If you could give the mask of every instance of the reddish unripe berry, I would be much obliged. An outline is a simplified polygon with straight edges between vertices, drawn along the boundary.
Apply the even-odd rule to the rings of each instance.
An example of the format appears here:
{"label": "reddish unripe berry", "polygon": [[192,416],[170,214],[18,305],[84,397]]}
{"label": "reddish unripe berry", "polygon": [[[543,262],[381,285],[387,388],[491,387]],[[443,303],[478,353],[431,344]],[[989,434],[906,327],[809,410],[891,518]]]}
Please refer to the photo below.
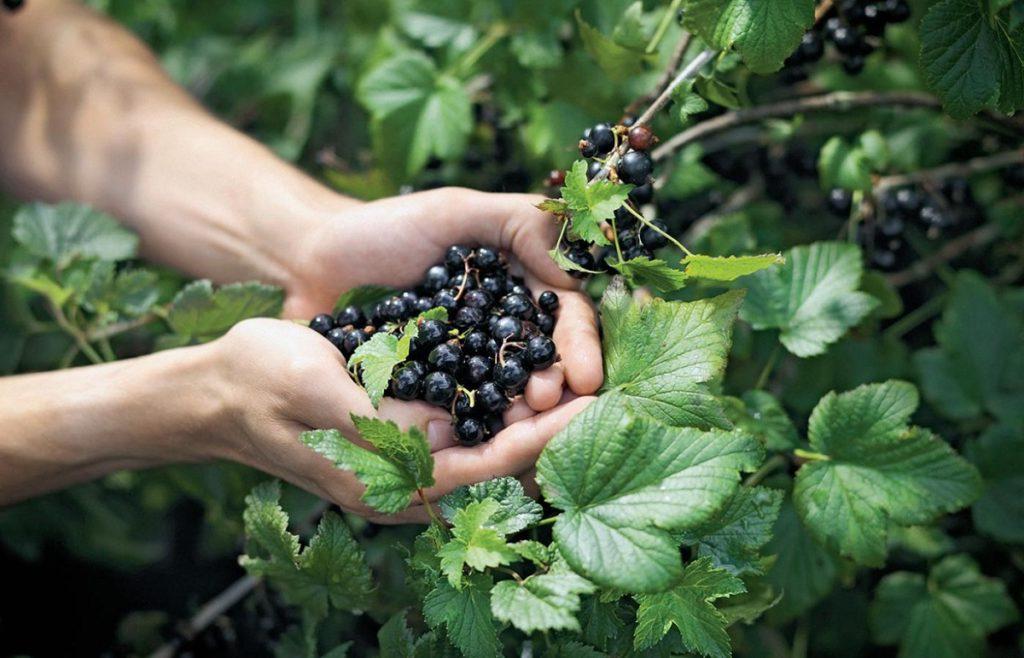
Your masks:
{"label": "reddish unripe berry", "polygon": [[648,125],[635,125],[630,128],[628,134],[629,145],[631,149],[642,151],[648,150],[657,140],[655,136]]}
{"label": "reddish unripe berry", "polygon": [[565,170],[552,170],[549,174],[546,181],[546,185],[552,187],[560,187],[564,185],[565,179]]}

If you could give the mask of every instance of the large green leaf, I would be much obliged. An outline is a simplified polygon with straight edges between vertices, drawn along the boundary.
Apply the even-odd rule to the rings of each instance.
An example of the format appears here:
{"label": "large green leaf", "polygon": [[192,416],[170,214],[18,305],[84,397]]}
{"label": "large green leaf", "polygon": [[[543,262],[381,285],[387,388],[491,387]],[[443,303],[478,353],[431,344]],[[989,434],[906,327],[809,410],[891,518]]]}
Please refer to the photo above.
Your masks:
{"label": "large green leaf", "polygon": [[682,575],[678,542],[671,531],[681,531],[705,523],[722,508],[737,488],[740,471],[757,467],[764,453],[756,439],[741,433],[668,427],[647,419],[635,417],[627,411],[621,393],[606,394],[580,414],[546,447],[537,465],[537,480],[547,501],[563,511],[554,526],[554,536],[565,559],[577,572],[600,585],[636,592],[660,591]]}
{"label": "large green leaf", "polygon": [[194,341],[204,342],[218,337],[243,320],[256,317],[275,317],[280,315],[283,302],[283,291],[279,288],[254,282],[230,284],[214,290],[210,280],[199,280],[191,283],[184,287],[174,299],[168,312],[167,321],[176,334],[185,342]]}
{"label": "large green leaf", "polygon": [[805,31],[813,25],[815,0],[686,0],[684,7],[684,25],[710,45],[723,50],[735,47],[751,70],[758,73],[768,73],[778,70],[799,43]]}
{"label": "large green leaf", "polygon": [[878,303],[875,298],[859,290],[863,268],[859,249],[855,245],[835,242],[821,242],[792,248],[786,255],[786,263],[780,267],[761,271],[743,281],[748,288],[747,298],[739,315],[756,329],[774,328],[781,330],[780,339],[790,352],[801,357],[821,354],[850,328],[865,318]]}
{"label": "large green leaf", "polygon": [[770,539],[772,528],[776,521],[783,496],[783,491],[759,487],[741,487],[731,498],[723,510],[707,522],[682,534],[682,542],[692,546],[696,557],[709,557],[714,566],[738,575],[762,573],[760,550]]}
{"label": "large green leaf", "polygon": [[742,299],[742,292],[731,292],[709,299],[686,303],[654,299],[647,303],[634,302],[622,284],[617,282],[608,287],[601,306],[606,377],[605,389],[620,392],[629,406],[636,411],[670,425],[727,428],[731,426],[722,404],[714,392],[724,372],[737,309]]}
{"label": "large green leaf", "polygon": [[467,656],[496,656],[499,652],[500,644],[498,639],[497,628],[490,606],[490,593],[494,582],[487,574],[474,574],[467,577],[461,589],[454,589],[446,579],[439,582],[423,601],[423,614],[431,628],[445,627],[449,640]]}
{"label": "large green leaf", "polygon": [[580,626],[575,614],[580,606],[580,595],[594,592],[596,586],[568,569],[562,562],[558,562],[547,572],[533,575],[522,581],[508,580],[500,582],[493,587],[491,603],[492,612],[497,619],[510,623],[518,629],[528,634],[536,631],[563,630],[580,631]]}
{"label": "large green leaf", "polygon": [[908,427],[907,423],[918,404],[917,392],[911,384],[891,380],[883,384],[865,385],[846,393],[825,395],[812,414],[809,425],[809,442],[820,456],[799,468],[794,487],[794,502],[809,531],[821,542],[863,564],[877,566],[884,562],[889,524],[906,525],[926,523],[941,513],[955,511],[970,503],[979,493],[980,483],[977,471],[954,452],[944,441],[922,428]]}
{"label": "large green leaf", "polygon": [[1024,544],[1024,426],[1001,425],[990,428],[982,436],[966,445],[966,456],[980,471],[983,481],[983,493],[972,507],[972,515],[978,531],[1001,541]]}
{"label": "large green leaf", "polygon": [[112,217],[84,206],[71,203],[52,205],[34,203],[22,207],[15,215],[13,231],[14,238],[31,254],[48,259],[62,269],[77,257],[96,258],[113,261],[128,259],[135,256],[138,240],[134,234],[121,227]]}

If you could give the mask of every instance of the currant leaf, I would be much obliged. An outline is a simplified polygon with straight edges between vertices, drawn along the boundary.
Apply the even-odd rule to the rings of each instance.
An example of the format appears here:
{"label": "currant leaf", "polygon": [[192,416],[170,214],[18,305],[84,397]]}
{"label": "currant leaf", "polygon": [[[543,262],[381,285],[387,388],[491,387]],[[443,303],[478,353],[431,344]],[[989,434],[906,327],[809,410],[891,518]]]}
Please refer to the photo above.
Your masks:
{"label": "currant leaf", "polygon": [[967,445],[965,450],[966,456],[980,471],[984,483],[982,494],[972,507],[972,516],[978,531],[1003,542],[1024,544],[1024,426],[996,425]]}
{"label": "currant leaf", "polygon": [[759,551],[771,539],[771,531],[776,521],[783,496],[782,491],[758,487],[741,487],[730,499],[722,511],[712,519],[679,535],[682,543],[692,546],[696,557],[708,557],[714,567],[724,569],[736,575],[760,574],[762,569]]}
{"label": "currant leaf", "polygon": [[587,163],[583,160],[577,160],[566,174],[564,186],[561,191],[562,197],[572,214],[571,231],[577,238],[599,245],[607,245],[611,243],[605,236],[601,227],[601,222],[611,219],[617,209],[624,205],[633,186],[624,184],[617,184],[607,180],[591,182],[587,179]]}
{"label": "currant leaf", "polygon": [[786,58],[798,45],[802,36],[813,25],[815,2],[811,0],[686,0],[684,7],[684,25],[711,46],[724,50],[735,47],[751,70],[757,73],[770,73],[779,69]]}
{"label": "currant leaf", "polygon": [[490,520],[500,509],[500,504],[494,499],[486,498],[479,501],[472,502],[456,512],[453,520],[452,539],[443,546],[438,553],[442,572],[446,575],[450,584],[458,590],[462,587],[464,565],[479,571],[511,563],[517,559],[517,553],[509,547],[502,534],[490,525]]}
{"label": "currant leaf", "polygon": [[683,272],[668,265],[665,261],[643,257],[639,257],[626,261],[613,260],[609,263],[611,267],[621,274],[633,287],[648,286],[664,292],[670,292],[685,286],[688,276]]}
{"label": "currant leaf", "polygon": [[471,485],[460,487],[441,498],[439,505],[442,514],[446,520],[453,523],[457,513],[472,503],[489,499],[497,502],[498,507],[488,520],[488,525],[503,535],[508,535],[530,527],[542,518],[543,511],[539,503],[526,495],[521,482],[514,477],[502,477]]}
{"label": "currant leaf", "polygon": [[139,239],[132,233],[123,228],[110,216],[85,206],[72,203],[53,205],[33,203],[21,207],[14,217],[13,237],[32,255],[47,259],[61,270],[77,258],[95,258],[112,261],[129,259],[135,256]]}
{"label": "currant leaf", "polygon": [[446,580],[441,580],[423,601],[423,614],[431,628],[445,627],[449,640],[467,656],[498,656],[500,646],[496,624],[490,608],[490,593],[494,582],[487,574],[471,574],[465,578],[461,589],[456,589]]}
{"label": "currant leaf", "polygon": [[206,342],[218,337],[243,320],[258,317],[279,317],[283,306],[284,294],[280,288],[252,282],[225,285],[215,291],[209,279],[189,283],[176,295],[168,311],[167,322],[185,344],[192,342]]}
{"label": "currant leaf", "polygon": [[580,631],[580,626],[575,614],[579,609],[581,595],[595,592],[595,586],[560,563],[556,563],[547,573],[535,574],[520,582],[508,580],[497,583],[492,590],[491,599],[492,612],[497,619],[511,624],[528,635],[536,631],[563,630]]}
{"label": "currant leaf", "polygon": [[718,281],[731,281],[777,265],[784,264],[785,260],[781,254],[773,254],[769,253],[753,256],[730,256],[726,257],[697,254],[688,255],[681,261],[685,266],[685,272],[687,277],[701,278]]}

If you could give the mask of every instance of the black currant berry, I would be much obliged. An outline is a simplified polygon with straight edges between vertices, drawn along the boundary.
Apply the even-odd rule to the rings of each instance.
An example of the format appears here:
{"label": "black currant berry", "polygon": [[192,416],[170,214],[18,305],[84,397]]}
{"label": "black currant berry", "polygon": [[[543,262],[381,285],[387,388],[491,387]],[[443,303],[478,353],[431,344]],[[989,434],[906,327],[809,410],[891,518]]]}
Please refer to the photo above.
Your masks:
{"label": "black currant berry", "polygon": [[829,192],[826,201],[827,209],[833,214],[844,219],[848,217],[850,213],[852,205],[852,196],[850,192],[842,188],[832,188]]}
{"label": "black currant berry", "polygon": [[920,210],[924,201],[922,196],[915,188],[903,188],[896,191],[895,196],[895,200],[899,207],[905,214],[909,216],[917,214]]}
{"label": "black currant berry", "polygon": [[516,357],[510,357],[505,359],[504,363],[497,365],[494,372],[494,381],[499,385],[508,391],[518,392],[526,383],[529,377],[529,372],[522,360]]}
{"label": "black currant berry", "polygon": [[519,294],[509,294],[502,298],[501,303],[501,309],[504,314],[516,317],[523,320],[530,320],[535,316],[536,310],[531,301],[525,295]]}
{"label": "black currant berry", "polygon": [[348,357],[352,355],[358,347],[367,341],[369,337],[367,333],[361,329],[356,329],[347,333],[343,341],[342,351],[345,356]]}
{"label": "black currant berry", "polygon": [[486,317],[484,311],[478,308],[467,306],[463,306],[456,311],[453,322],[458,329],[465,330],[473,328],[483,323]]}
{"label": "black currant berry", "polygon": [[860,53],[862,37],[854,28],[847,26],[841,26],[834,31],[831,39],[837,50],[844,55],[855,55]]}
{"label": "black currant berry", "polygon": [[477,414],[477,410],[470,396],[461,390],[457,392],[453,409],[454,414],[459,417],[463,417]]}
{"label": "black currant berry", "polygon": [[601,156],[608,153],[614,148],[615,142],[615,137],[611,126],[606,123],[600,123],[590,129],[589,140],[596,148],[596,153]]}
{"label": "black currant berry", "polygon": [[507,409],[510,403],[502,387],[493,381],[488,381],[483,384],[477,389],[475,394],[476,400],[476,406],[480,408],[483,412],[490,414],[501,414]]}
{"label": "black currant berry", "polygon": [[484,272],[491,272],[497,269],[501,264],[500,256],[498,252],[490,248],[482,247],[476,250],[475,261],[477,268]]}
{"label": "black currant berry", "polygon": [[421,297],[416,301],[414,310],[417,315],[431,310],[434,306],[431,297]]}
{"label": "black currant berry", "polygon": [[340,350],[344,350],[344,341],[349,332],[341,327],[335,327],[327,332],[325,336],[331,344]]}
{"label": "black currant berry", "polygon": [[849,56],[842,61],[842,67],[848,75],[856,75],[862,72],[866,63],[864,56],[860,54],[855,54]]}
{"label": "black currant berry", "polygon": [[424,289],[432,293],[436,293],[445,287],[450,276],[446,268],[441,265],[434,265],[428,269],[423,285]]}
{"label": "black currant berry", "polygon": [[457,388],[456,380],[449,374],[445,372],[430,372],[423,381],[423,399],[428,403],[436,406],[447,407],[453,402]]}
{"label": "black currant berry", "polygon": [[462,305],[482,310],[488,309],[494,302],[492,295],[486,291],[477,289],[478,290],[469,290],[463,295]]}
{"label": "black currant berry", "polygon": [[309,327],[318,333],[325,335],[336,326],[334,319],[331,315],[325,314],[319,314],[312,319],[309,324]]}
{"label": "black currant berry", "polygon": [[429,353],[427,357],[427,362],[432,370],[454,374],[457,372],[462,355],[461,349],[455,341],[451,341],[436,346]]}
{"label": "black currant berry", "polygon": [[600,162],[595,160],[591,162],[588,166],[587,173],[587,179],[591,180],[597,176],[602,170],[605,166]]}
{"label": "black currant berry", "polygon": [[351,325],[358,326],[365,326],[366,322],[365,316],[360,308],[356,306],[347,306],[339,311],[336,317],[336,325],[341,326]]}
{"label": "black currant berry", "polygon": [[503,276],[496,275],[481,277],[480,288],[495,297],[499,297],[506,292],[506,280]]}
{"label": "black currant berry", "polygon": [[[643,205],[652,202],[654,195],[654,191],[653,184],[649,181],[636,187],[629,192],[628,197],[634,204]],[[632,213],[627,210],[625,212],[629,213],[632,217]]]}
{"label": "black currant berry", "polygon": [[534,370],[542,370],[551,366],[554,362],[557,356],[557,352],[554,342],[546,336],[535,336],[529,340],[526,351],[527,357]]}
{"label": "black currant berry", "polygon": [[410,370],[415,373],[419,379],[423,379],[429,371],[426,365],[421,361],[407,361],[402,367]]}
{"label": "black currant berry", "polygon": [[647,182],[653,170],[653,162],[650,156],[646,152],[634,151],[630,151],[623,156],[619,164],[617,169],[619,177],[623,182],[636,185],[642,185]]}
{"label": "black currant berry", "polygon": [[951,227],[955,222],[952,214],[935,204],[929,202],[923,205],[919,214],[920,221],[927,226],[934,227],[939,229]]}
{"label": "black currant berry", "polygon": [[797,51],[802,62],[805,63],[812,63],[821,59],[824,54],[824,43],[820,34],[813,30],[805,33],[802,38]]}
{"label": "black currant berry", "polygon": [[466,263],[472,255],[472,251],[468,247],[457,245],[452,245],[446,253],[444,263],[450,274],[462,273],[465,271]]}
{"label": "black currant berry", "polygon": [[597,148],[595,144],[588,139],[581,139],[578,145],[581,156],[585,158],[590,158],[597,155]]}
{"label": "black currant berry", "polygon": [[541,293],[538,299],[538,304],[543,311],[547,313],[553,313],[559,308],[559,298],[555,292],[548,290]]}
{"label": "black currant berry", "polygon": [[476,355],[478,356],[471,356],[462,363],[460,370],[462,383],[475,388],[490,378],[493,367],[493,361],[488,357]]}
{"label": "black currant berry", "polygon": [[492,337],[498,341],[502,341],[510,339],[515,340],[521,338],[523,330],[522,322],[519,318],[511,316],[501,316],[495,323],[491,333]]}
{"label": "black currant berry", "polygon": [[462,446],[474,446],[479,444],[485,437],[486,429],[480,419],[473,417],[464,417],[457,420],[455,426],[455,432],[457,440]]}
{"label": "black currant berry", "polygon": [[[667,233],[668,227],[666,223],[661,220],[655,219],[650,221],[652,226],[644,226],[640,233],[640,241],[645,249],[652,251],[660,249],[664,247],[668,244],[668,238],[662,233]],[[657,227],[661,232],[652,227]]]}
{"label": "black currant berry", "polygon": [[628,132],[628,140],[630,148],[639,151],[646,151],[657,141],[655,136],[648,125],[633,125]]}
{"label": "black currant berry", "polygon": [[456,298],[457,291],[446,288],[436,293],[433,299],[433,303],[434,307],[438,307],[446,309],[450,314],[454,312],[458,306],[458,301]]}
{"label": "black currant berry", "polygon": [[459,273],[451,277],[448,282],[448,287],[457,291],[460,290],[471,290],[477,288],[477,282],[476,278],[473,274]]}
{"label": "black currant berry", "polygon": [[489,352],[487,343],[489,339],[488,335],[484,332],[479,330],[474,330],[465,336],[463,343],[463,348],[466,353],[472,355],[483,355],[494,354]]}
{"label": "black currant berry", "polygon": [[416,344],[418,348],[425,350],[429,350],[445,341],[449,336],[449,326],[444,322],[439,320],[427,319],[419,323],[416,339]]}
{"label": "black currant berry", "polygon": [[882,10],[886,18],[889,23],[900,23],[909,19],[911,15],[911,9],[907,0],[884,0],[882,3]]}
{"label": "black currant berry", "polygon": [[[586,248],[572,248],[564,254],[568,259],[580,267],[586,270],[596,270],[596,263],[594,257]],[[587,274],[583,272],[571,271],[568,273],[572,276],[581,278]]]}
{"label": "black currant berry", "polygon": [[500,414],[491,414],[485,416],[481,419],[484,424],[488,437],[492,437],[498,434],[505,426],[504,422]]}
{"label": "black currant berry", "polygon": [[388,321],[393,322],[399,322],[407,318],[409,314],[409,307],[404,299],[397,296],[393,296],[384,301],[381,308],[383,318]]}
{"label": "black currant berry", "polygon": [[420,394],[422,376],[417,369],[406,366],[399,369],[394,375],[390,388],[392,395],[399,400],[408,401],[417,399]]}

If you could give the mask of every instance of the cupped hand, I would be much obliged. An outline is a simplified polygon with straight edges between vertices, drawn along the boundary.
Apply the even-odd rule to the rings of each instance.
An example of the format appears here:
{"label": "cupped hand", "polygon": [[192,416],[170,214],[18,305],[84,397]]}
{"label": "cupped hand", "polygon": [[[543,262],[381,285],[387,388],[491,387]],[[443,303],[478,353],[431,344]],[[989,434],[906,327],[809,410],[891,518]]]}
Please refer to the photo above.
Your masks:
{"label": "cupped hand", "polygon": [[351,422],[351,414],[392,420],[402,428],[417,427],[425,432],[435,460],[435,485],[426,494],[433,501],[459,486],[505,475],[519,476],[530,471],[545,444],[592,400],[567,394],[557,407],[539,414],[520,402],[506,412],[507,427],[485,444],[469,448],[454,444],[448,411],[419,402],[402,402],[386,397],[375,410],[364,392],[347,374],[343,357],[327,340],[307,328],[286,321],[259,319],[242,322],[211,346],[214,388],[223,401],[216,441],[203,449],[206,454],[247,464],[288,481],[340,506],[346,510],[384,523],[425,522],[428,514],[417,499],[406,512],[383,517],[359,501],[364,488],[351,472],[341,470],[300,442],[299,435],[309,429],[334,428],[351,440],[365,446]]}
{"label": "cupped hand", "polygon": [[339,219],[322,225],[302,241],[302,251],[295,259],[299,266],[295,285],[289,287],[285,313],[287,317],[307,318],[330,309],[340,293],[358,285],[377,284],[409,288],[421,281],[426,268],[442,260],[447,247],[453,244],[496,247],[512,256],[512,269],[519,269],[536,295],[548,288],[559,294],[560,308],[553,337],[562,359],[557,365],[530,378],[525,397],[531,408],[540,411],[554,408],[560,401],[565,383],[576,395],[592,395],[604,381],[600,344],[594,308],[586,295],[579,291],[579,284],[556,266],[547,253],[557,241],[559,226],[552,216],[535,208],[543,196],[485,193],[459,188],[443,188],[349,207]]}

